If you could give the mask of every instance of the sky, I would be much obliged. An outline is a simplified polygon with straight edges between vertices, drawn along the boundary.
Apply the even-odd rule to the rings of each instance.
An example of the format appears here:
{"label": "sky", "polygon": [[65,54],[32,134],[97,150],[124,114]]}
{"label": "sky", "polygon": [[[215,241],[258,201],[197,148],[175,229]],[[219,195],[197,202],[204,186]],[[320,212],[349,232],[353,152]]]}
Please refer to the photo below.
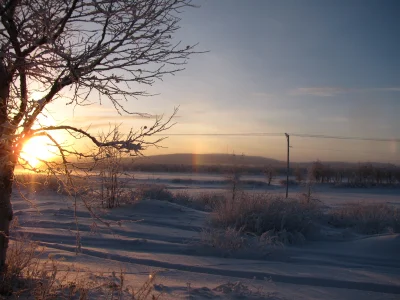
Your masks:
{"label": "sky", "polygon": [[[201,7],[187,10],[182,14],[181,28],[176,35],[176,41],[181,40],[185,44],[199,43],[197,50],[209,52],[193,56],[184,71],[158,82],[147,90],[160,95],[129,101],[126,108],[131,111],[168,115],[179,105],[179,111],[175,126],[168,131],[171,135],[163,144],[166,148],[149,150],[146,155],[173,153],[235,153],[264,156],[279,159],[286,159],[286,139],[283,132],[353,137],[399,139],[400,117],[400,0],[348,0],[344,1],[328,0],[251,0],[247,1],[231,0],[194,0]],[[323,160],[336,161],[372,161],[400,163],[400,143],[395,141],[383,142],[304,138],[292,136],[291,141],[291,158],[295,161]],[[113,122],[124,122],[124,127],[145,125],[148,120],[118,116],[108,103],[73,110],[58,106],[52,108],[58,122],[71,122],[83,126],[91,125],[91,130],[95,132]],[[279,137],[173,136],[178,133],[260,133],[283,133]]]}

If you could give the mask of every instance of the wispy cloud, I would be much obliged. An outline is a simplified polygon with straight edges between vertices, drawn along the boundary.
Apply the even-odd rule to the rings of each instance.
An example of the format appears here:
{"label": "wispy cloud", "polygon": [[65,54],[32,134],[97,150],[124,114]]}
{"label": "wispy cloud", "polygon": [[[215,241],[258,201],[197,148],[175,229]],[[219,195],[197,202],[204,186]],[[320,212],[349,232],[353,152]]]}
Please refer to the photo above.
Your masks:
{"label": "wispy cloud", "polygon": [[395,87],[373,88],[354,88],[332,87],[303,87],[292,90],[289,94],[293,96],[306,95],[325,97],[331,97],[339,94],[348,93],[352,93],[375,92],[400,92],[400,87]]}
{"label": "wispy cloud", "polygon": [[109,123],[93,123],[91,124],[85,124],[84,126],[85,130],[92,130],[103,129],[101,130],[106,131],[115,127]]}
{"label": "wispy cloud", "polygon": [[377,91],[389,91],[389,92],[391,91],[400,92],[400,87],[390,87],[388,88],[376,88],[372,90]]}
{"label": "wispy cloud", "polygon": [[316,96],[329,97],[342,93],[349,92],[352,90],[350,89],[341,88],[333,87],[304,87],[302,88],[298,88],[290,92],[290,94],[295,96],[300,95],[309,95]]}
{"label": "wispy cloud", "polygon": [[[100,115],[99,115],[89,115],[85,116],[77,116],[73,118],[73,121],[79,123],[96,123],[103,122],[103,123],[107,121],[110,123],[116,123],[132,121],[141,120],[154,120],[158,117],[161,117],[161,115],[142,115],[144,116],[136,115],[112,116]],[[176,115],[175,114],[174,118],[179,118],[182,116]],[[169,117],[166,114],[165,117]]]}
{"label": "wispy cloud", "polygon": [[275,94],[263,92],[253,92],[251,95],[254,97],[266,98],[270,98],[275,97]]}
{"label": "wispy cloud", "polygon": [[341,116],[331,116],[329,117],[322,117],[318,118],[318,121],[322,122],[333,123],[342,123],[349,122],[349,119],[345,117]]}
{"label": "wispy cloud", "polygon": [[145,116],[134,115],[130,116],[112,116],[98,115],[96,116],[92,115],[88,115],[90,116],[83,116],[75,117],[74,120],[78,122],[91,122],[96,121],[96,122],[109,120],[110,121],[118,121],[118,122],[134,120],[149,119],[156,119],[157,116],[153,115]]}

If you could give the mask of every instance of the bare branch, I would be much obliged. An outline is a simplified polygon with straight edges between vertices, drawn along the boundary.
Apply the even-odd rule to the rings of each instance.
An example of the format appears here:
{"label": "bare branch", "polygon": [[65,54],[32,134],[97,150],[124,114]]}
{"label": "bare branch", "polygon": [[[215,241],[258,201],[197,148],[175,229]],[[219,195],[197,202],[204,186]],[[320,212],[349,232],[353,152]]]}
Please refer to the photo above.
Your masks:
{"label": "bare branch", "polygon": [[[75,133],[79,134],[91,140],[94,145],[98,147],[112,147],[121,151],[133,154],[138,155],[150,145],[155,146],[161,141],[166,138],[160,138],[153,142],[147,141],[146,138],[167,130],[173,126],[172,120],[179,110],[176,108],[171,116],[163,123],[163,116],[157,116],[154,125],[149,128],[145,126],[136,131],[132,129],[129,132],[123,139],[113,139],[110,141],[106,139],[102,141],[89,133],[85,130],[68,125],[50,126],[43,127],[35,130],[31,130],[31,135],[29,138],[43,134],[44,132],[60,130],[64,130],[68,132],[72,135]],[[74,136],[75,139],[80,137]]]}

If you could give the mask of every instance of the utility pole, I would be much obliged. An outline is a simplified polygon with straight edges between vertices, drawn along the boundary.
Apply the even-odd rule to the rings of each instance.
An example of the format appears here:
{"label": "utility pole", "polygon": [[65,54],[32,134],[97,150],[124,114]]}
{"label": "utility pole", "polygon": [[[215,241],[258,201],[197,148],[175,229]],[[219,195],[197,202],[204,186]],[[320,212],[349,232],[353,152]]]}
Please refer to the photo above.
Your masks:
{"label": "utility pole", "polygon": [[290,164],[289,159],[290,155],[289,157],[290,142],[290,138],[289,134],[285,133],[285,134],[287,141],[287,172],[286,189],[286,198],[288,198],[289,179]]}

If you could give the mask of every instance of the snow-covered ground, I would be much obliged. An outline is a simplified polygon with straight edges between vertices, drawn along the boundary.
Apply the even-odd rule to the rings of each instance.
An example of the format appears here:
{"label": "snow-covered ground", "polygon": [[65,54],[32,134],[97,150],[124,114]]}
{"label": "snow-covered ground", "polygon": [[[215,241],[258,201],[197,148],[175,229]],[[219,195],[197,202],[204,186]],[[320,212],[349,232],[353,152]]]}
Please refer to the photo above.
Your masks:
{"label": "snow-covered ground", "polygon": [[[206,225],[207,213],[163,201],[145,200],[133,205],[101,212],[103,220],[113,223],[110,230],[106,226],[96,229],[89,213],[83,208],[79,208],[77,213],[83,253],[76,255],[76,227],[72,200],[50,192],[42,192],[28,197],[36,203],[36,209],[30,205],[15,191],[13,197],[13,206],[20,225],[18,231],[29,233],[33,240],[37,240],[47,247],[47,252],[59,258],[64,257],[62,264],[73,265],[76,270],[80,269],[106,274],[124,269],[129,285],[137,286],[147,279],[151,272],[158,271],[156,290],[163,291],[165,299],[368,299],[400,299],[400,234],[390,234],[331,241],[324,239],[308,242],[303,246],[278,248],[264,258],[251,253],[225,258],[199,244],[199,234]],[[328,205],[344,204],[348,202],[373,201],[400,205],[400,189],[336,189],[328,187],[318,187],[314,195]],[[301,188],[291,189],[291,195],[302,192]],[[201,187],[195,186],[192,191],[199,192]],[[284,188],[278,188],[277,192],[282,193]]]}

